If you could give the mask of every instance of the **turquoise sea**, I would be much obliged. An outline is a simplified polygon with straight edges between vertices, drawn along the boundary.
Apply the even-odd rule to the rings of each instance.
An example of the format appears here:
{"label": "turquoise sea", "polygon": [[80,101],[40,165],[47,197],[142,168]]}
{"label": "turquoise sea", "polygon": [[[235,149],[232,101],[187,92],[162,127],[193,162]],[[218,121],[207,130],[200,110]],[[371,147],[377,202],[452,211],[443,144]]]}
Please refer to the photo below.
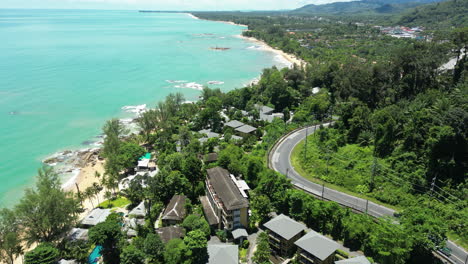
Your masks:
{"label": "turquoise sea", "polygon": [[[274,54],[263,51],[249,42],[237,37],[245,27],[193,19],[187,14],[139,13],[135,11],[53,10],[0,10],[0,202],[0,207],[13,205],[22,195],[24,189],[34,183],[34,177],[42,160],[59,151],[89,147],[83,144],[96,139],[104,122],[113,117],[124,118],[133,115],[124,111],[121,107],[147,104],[150,108],[169,93],[182,92],[188,100],[196,100],[200,92],[199,88],[211,81],[224,82],[209,86],[228,90],[245,85],[260,75],[262,69],[273,65],[286,66]],[[226,51],[216,51],[209,49],[216,46],[232,48]]]}

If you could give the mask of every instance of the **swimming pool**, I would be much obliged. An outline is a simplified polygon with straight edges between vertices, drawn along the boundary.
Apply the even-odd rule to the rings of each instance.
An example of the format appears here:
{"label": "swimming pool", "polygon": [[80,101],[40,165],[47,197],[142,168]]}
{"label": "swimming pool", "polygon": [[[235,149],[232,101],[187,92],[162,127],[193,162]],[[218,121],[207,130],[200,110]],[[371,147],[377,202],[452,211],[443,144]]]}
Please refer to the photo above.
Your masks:
{"label": "swimming pool", "polygon": [[101,257],[101,253],[100,252],[102,248],[102,246],[99,246],[99,245],[95,247],[90,255],[89,254],[88,260],[88,264],[94,264],[98,263],[98,258]]}

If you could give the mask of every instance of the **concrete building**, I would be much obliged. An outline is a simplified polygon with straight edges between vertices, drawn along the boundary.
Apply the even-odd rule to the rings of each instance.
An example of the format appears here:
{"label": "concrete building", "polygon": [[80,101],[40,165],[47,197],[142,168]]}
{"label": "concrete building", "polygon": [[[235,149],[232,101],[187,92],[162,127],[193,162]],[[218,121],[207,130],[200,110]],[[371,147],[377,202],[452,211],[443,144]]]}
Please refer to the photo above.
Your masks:
{"label": "concrete building", "polygon": [[237,120],[230,120],[232,121],[225,123],[227,124],[224,124],[225,127],[229,127],[235,129],[244,125],[245,125],[245,124]]}
{"label": "concrete building", "polygon": [[338,243],[312,230],[295,242],[295,244],[298,248],[298,259],[299,263],[306,264],[333,264],[335,256],[335,251],[340,247]]}
{"label": "concrete building", "polygon": [[248,211],[249,205],[247,193],[248,187],[243,181],[239,181],[226,170],[220,167],[216,167],[207,170],[206,187],[207,198],[202,200],[203,207],[206,215],[214,215],[216,220],[212,221],[207,216],[208,222],[214,222],[217,220],[219,229],[223,228],[228,230],[232,230],[241,227],[248,227]]}
{"label": "concrete building", "polygon": [[186,215],[186,211],[185,207],[186,201],[186,196],[180,195],[174,195],[167,206],[163,213],[162,220],[164,226],[167,226],[179,224],[183,221]]}
{"label": "concrete building", "polygon": [[270,246],[278,255],[286,257],[287,256],[291,256],[296,250],[295,243],[298,239],[302,237],[306,228],[305,225],[294,220],[283,214],[281,214],[264,224],[264,227],[268,230]]}
{"label": "concrete building", "polygon": [[257,130],[256,128],[249,125],[243,125],[243,126],[236,128],[235,131],[239,136],[243,137],[247,137],[249,135],[253,135],[253,132]]}

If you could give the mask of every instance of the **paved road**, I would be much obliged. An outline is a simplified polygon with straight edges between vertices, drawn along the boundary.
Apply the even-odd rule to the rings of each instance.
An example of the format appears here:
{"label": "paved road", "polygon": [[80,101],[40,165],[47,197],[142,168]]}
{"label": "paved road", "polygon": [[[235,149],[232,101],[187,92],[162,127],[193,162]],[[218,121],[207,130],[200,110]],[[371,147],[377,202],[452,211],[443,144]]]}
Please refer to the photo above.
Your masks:
{"label": "paved road", "polygon": [[[323,186],[312,182],[299,175],[294,169],[291,163],[291,155],[292,151],[297,144],[305,139],[306,135],[309,135],[315,132],[315,126],[301,129],[282,138],[270,153],[269,162],[271,168],[285,175],[292,180],[292,182],[295,186],[304,190],[318,197],[322,197],[326,200],[331,200],[360,212],[366,212],[375,217],[390,216],[394,215],[395,211],[391,209],[360,198],[349,195]],[[464,264],[468,256],[468,253],[448,240],[447,245],[452,251],[452,255],[450,259],[453,263],[460,264]],[[323,126],[327,126],[330,124],[326,124]]]}

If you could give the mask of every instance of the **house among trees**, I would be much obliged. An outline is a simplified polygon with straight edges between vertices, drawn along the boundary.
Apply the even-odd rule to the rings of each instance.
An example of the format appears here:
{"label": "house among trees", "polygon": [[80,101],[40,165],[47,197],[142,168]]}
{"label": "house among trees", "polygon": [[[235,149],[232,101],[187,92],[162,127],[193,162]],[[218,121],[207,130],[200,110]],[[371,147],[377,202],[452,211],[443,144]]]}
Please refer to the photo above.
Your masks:
{"label": "house among trees", "polygon": [[106,209],[96,208],[88,214],[81,222],[81,223],[84,227],[88,227],[88,228],[96,225],[105,221],[107,217],[111,214],[111,210],[110,209]]}
{"label": "house among trees", "polygon": [[182,222],[186,215],[186,211],[185,207],[186,201],[186,196],[180,195],[174,195],[167,206],[163,213],[162,219],[163,225],[164,226],[176,225],[182,223]]}
{"label": "house among trees", "polygon": [[76,228],[72,228],[72,229],[68,234],[67,238],[71,241],[84,240],[88,240],[88,234],[89,230],[88,229]]}
{"label": "house among trees", "polygon": [[207,170],[206,187],[207,196],[201,198],[205,215],[209,224],[218,223],[218,229],[223,229],[231,230],[242,227],[248,227],[248,215],[249,203],[247,194],[244,185],[238,182],[235,177],[230,174],[227,170],[220,167],[216,167]]}
{"label": "house among trees", "polygon": [[185,235],[185,229],[181,227],[177,226],[170,226],[168,227],[164,227],[156,229],[156,233],[160,236],[161,240],[165,243],[168,243],[170,240],[178,238],[183,238]]}
{"label": "house among trees", "polygon": [[236,128],[235,131],[238,135],[242,137],[246,137],[253,134],[253,132],[257,130],[256,128],[249,125],[243,125],[243,126]]}
{"label": "house among trees", "polygon": [[198,140],[202,143],[204,143],[208,141],[208,139],[213,138],[219,138],[220,136],[220,134],[213,132],[212,131],[207,129],[203,129],[203,130],[198,131],[198,133],[203,135],[205,136],[201,138]]}
{"label": "house among trees", "polygon": [[131,216],[133,216],[137,218],[145,218],[146,214],[146,210],[145,205],[143,200],[141,203],[130,211],[128,215]]}
{"label": "house among trees", "polygon": [[208,245],[208,251],[209,257],[208,264],[237,264],[239,263],[239,259],[238,246],[236,245],[218,244],[220,245]]}
{"label": "house among trees", "polygon": [[334,264],[371,264],[371,262],[364,256],[359,256],[357,257],[356,257],[348,259],[337,261],[334,262]]}
{"label": "house among trees", "polygon": [[237,120],[232,120],[223,125],[226,127],[229,127],[235,129],[240,127],[244,125],[245,125],[245,124]]}
{"label": "house among trees", "polygon": [[[307,264],[311,263],[324,264],[333,264],[335,256],[335,251],[340,247],[338,243],[312,230],[295,242],[295,244],[298,248],[298,259],[299,263]],[[353,263],[352,261],[347,263]]]}
{"label": "house among trees", "polygon": [[302,237],[306,228],[304,224],[297,222],[294,220],[283,214],[281,214],[264,224],[264,226],[268,231],[270,247],[279,255],[284,257],[293,255],[296,250],[295,243],[298,239]]}
{"label": "house among trees", "polygon": [[214,152],[212,153],[210,153],[205,156],[203,161],[204,161],[205,164],[210,164],[216,162],[218,159],[218,154]]}
{"label": "house among trees", "polygon": [[152,161],[151,160],[151,153],[146,153],[146,154],[139,158],[137,168],[138,171],[154,171],[156,168],[156,164]]}

